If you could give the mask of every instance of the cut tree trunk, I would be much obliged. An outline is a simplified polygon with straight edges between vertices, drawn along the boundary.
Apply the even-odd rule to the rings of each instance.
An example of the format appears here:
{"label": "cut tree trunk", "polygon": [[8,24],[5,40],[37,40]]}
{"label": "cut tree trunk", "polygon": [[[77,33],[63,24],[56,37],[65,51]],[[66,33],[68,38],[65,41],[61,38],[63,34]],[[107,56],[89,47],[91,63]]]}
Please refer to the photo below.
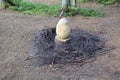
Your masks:
{"label": "cut tree trunk", "polygon": [[73,0],[73,4],[72,4],[75,8],[77,6],[76,3],[77,5],[77,0]]}
{"label": "cut tree trunk", "polygon": [[67,8],[71,6],[71,0],[62,0],[62,8]]}
{"label": "cut tree trunk", "polygon": [[[62,0],[62,7],[58,15],[60,17],[62,17],[66,9],[67,11],[71,6],[71,0]],[[77,0],[72,0],[73,2],[72,1],[72,6],[74,6],[75,7],[77,3]]]}
{"label": "cut tree trunk", "polygon": [[61,17],[63,16],[65,10],[69,8],[71,5],[71,0],[62,0],[62,7],[60,11],[58,16]]}
{"label": "cut tree trunk", "polygon": [[0,5],[3,5],[4,4],[4,0],[0,0]]}

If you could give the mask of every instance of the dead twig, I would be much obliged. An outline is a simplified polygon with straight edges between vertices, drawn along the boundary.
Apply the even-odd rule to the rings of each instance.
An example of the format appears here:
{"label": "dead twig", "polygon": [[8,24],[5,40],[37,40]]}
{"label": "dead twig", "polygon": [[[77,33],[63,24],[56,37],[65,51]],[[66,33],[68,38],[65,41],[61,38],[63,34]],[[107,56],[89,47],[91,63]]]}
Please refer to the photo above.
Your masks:
{"label": "dead twig", "polygon": [[58,14],[58,18],[59,16],[61,18],[64,14],[65,8],[62,8]]}

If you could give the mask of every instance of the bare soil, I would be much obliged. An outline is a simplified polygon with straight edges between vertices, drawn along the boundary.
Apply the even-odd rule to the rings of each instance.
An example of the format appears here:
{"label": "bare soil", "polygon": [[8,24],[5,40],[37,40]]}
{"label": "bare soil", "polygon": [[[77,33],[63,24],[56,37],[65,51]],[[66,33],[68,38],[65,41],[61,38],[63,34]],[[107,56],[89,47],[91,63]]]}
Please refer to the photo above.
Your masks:
{"label": "bare soil", "polygon": [[45,16],[27,15],[19,14],[16,12],[9,10],[4,10],[0,11],[0,80],[120,80],[120,7],[116,6],[107,6],[106,8],[104,5],[102,11],[107,14],[105,17],[87,17],[79,16],[71,17],[67,17],[69,21],[71,21],[70,25],[74,28],[76,28],[90,32],[101,33],[101,35],[107,38],[107,44],[112,46],[115,49],[106,52],[106,53],[98,57],[92,61],[81,66],[80,64],[74,65],[70,64],[66,65],[47,65],[38,67],[36,66],[29,66],[26,64],[28,64],[26,60],[27,58],[30,54],[30,50],[29,50],[31,46],[32,40],[36,32],[46,27],[43,26],[54,27],[57,23],[59,19],[58,17],[49,16]]}

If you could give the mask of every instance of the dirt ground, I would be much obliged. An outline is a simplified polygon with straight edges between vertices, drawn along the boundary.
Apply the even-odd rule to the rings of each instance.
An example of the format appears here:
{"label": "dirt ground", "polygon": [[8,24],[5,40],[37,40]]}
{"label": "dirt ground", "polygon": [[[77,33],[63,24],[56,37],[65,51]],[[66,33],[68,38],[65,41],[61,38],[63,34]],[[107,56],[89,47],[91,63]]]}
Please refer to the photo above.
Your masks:
{"label": "dirt ground", "polygon": [[108,45],[114,46],[115,49],[109,51],[102,55],[97,57],[94,61],[87,63],[82,66],[78,65],[80,64],[74,65],[48,65],[39,67],[33,66],[27,66],[28,62],[27,64],[26,58],[30,55],[30,48],[31,42],[36,32],[44,28],[44,26],[48,26],[52,27],[56,26],[57,22],[58,22],[59,18],[51,16],[47,16],[27,15],[19,14],[10,10],[4,10],[0,11],[0,80],[120,80],[120,7],[112,6],[113,7],[109,6],[107,7],[103,7],[105,8],[101,10],[108,15],[104,16],[106,17],[87,17],[79,16],[71,17],[67,17],[70,22],[71,20],[71,24],[72,28],[78,28],[82,30],[99,33],[105,37],[106,37],[108,41],[107,42]]}

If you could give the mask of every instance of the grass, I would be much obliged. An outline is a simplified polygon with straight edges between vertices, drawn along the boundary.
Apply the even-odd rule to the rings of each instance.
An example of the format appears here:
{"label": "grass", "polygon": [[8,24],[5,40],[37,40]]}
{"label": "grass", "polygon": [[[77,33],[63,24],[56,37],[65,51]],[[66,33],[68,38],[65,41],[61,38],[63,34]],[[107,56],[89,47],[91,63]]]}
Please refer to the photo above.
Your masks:
{"label": "grass", "polygon": [[2,1],[0,1],[0,10],[5,8],[5,3]]}
{"label": "grass", "polygon": [[27,2],[25,1],[20,1],[19,4],[18,4],[14,6],[13,6],[8,7],[13,10],[15,10],[21,13],[26,14],[31,14],[44,15],[56,15],[60,8],[60,7],[61,6],[57,5],[50,6],[38,3]]}
{"label": "grass", "polygon": [[66,11],[64,15],[65,16],[71,16],[80,15],[87,16],[91,16],[96,17],[94,16],[99,17],[105,16],[104,15],[104,14],[96,10],[89,8],[83,8],[73,7],[69,8],[71,9],[66,10]]}
{"label": "grass", "polygon": [[1,5],[0,6],[0,10],[5,8],[5,5],[3,4]]}
{"label": "grass", "polygon": [[101,3],[105,5],[109,5],[114,4],[120,0],[78,0],[83,3],[84,3],[92,1],[92,2],[96,2]]}
{"label": "grass", "polygon": [[114,4],[119,0],[97,0],[98,2],[103,4],[108,5]]}
{"label": "grass", "polygon": [[[30,14],[45,15],[52,15],[56,16],[59,12],[61,8],[61,6],[59,5],[53,5],[49,6],[44,4],[36,3],[29,2],[22,0],[6,0],[12,5],[8,7],[11,8],[9,9],[15,10],[21,13],[26,14]],[[77,15],[92,16],[103,16],[103,14],[98,11],[94,10],[95,9],[85,8],[72,7],[66,10],[65,11],[64,16],[73,16]]]}

